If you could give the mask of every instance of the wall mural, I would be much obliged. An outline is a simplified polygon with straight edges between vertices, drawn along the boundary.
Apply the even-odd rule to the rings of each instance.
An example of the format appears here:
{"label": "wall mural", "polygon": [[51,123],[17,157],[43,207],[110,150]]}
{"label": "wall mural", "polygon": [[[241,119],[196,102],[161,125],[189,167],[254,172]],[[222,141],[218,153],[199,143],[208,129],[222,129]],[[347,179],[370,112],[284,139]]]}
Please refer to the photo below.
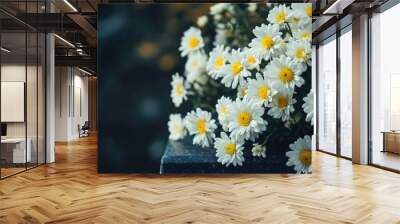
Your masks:
{"label": "wall mural", "polygon": [[[312,5],[307,3],[279,4],[261,4],[251,3],[241,4],[219,3],[214,5],[204,4],[191,4],[101,5],[99,12],[99,172],[158,172],[162,174],[187,173],[311,173],[311,136],[313,132],[313,94],[311,90],[311,23]],[[127,49],[135,51],[134,56]]]}

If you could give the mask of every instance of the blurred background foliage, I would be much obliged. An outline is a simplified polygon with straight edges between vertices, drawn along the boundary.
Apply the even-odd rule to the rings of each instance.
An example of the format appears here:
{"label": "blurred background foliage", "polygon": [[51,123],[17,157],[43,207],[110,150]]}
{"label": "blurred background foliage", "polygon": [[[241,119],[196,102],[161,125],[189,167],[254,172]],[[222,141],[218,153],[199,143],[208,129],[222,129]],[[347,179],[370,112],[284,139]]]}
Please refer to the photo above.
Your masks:
{"label": "blurred background foliage", "polygon": [[105,172],[159,172],[160,162],[168,137],[167,123],[169,114],[173,111],[170,95],[170,82],[172,74],[177,71],[183,71],[185,60],[180,57],[179,48],[182,33],[189,27],[195,24],[198,17],[208,13],[210,4],[108,4],[99,6],[98,27],[98,36],[99,52],[98,56],[99,82],[99,138],[99,170]]}

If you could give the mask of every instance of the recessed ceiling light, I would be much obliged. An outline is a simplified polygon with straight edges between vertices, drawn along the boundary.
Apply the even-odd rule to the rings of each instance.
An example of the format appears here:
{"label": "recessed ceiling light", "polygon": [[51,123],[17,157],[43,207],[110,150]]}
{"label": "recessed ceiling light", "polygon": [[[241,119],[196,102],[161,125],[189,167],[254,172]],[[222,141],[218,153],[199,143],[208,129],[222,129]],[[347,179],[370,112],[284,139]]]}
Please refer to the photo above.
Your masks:
{"label": "recessed ceiling light", "polygon": [[354,2],[356,0],[336,0],[321,14],[326,15],[333,14],[335,15],[342,14],[344,9],[346,8]]}
{"label": "recessed ceiling light", "polygon": [[8,53],[9,53],[12,51],[4,47],[1,47],[1,49],[0,47],[1,51]]}
{"label": "recessed ceiling light", "polygon": [[63,0],[65,4],[69,6],[74,12],[78,12],[78,10],[67,0]]}
{"label": "recessed ceiling light", "polygon": [[93,75],[91,73],[85,70],[78,67],[78,71],[79,70],[84,73],[90,76]]}
{"label": "recessed ceiling light", "polygon": [[56,37],[66,44],[73,48],[75,48],[75,45],[74,45],[70,42],[60,36],[56,34],[53,35]]}

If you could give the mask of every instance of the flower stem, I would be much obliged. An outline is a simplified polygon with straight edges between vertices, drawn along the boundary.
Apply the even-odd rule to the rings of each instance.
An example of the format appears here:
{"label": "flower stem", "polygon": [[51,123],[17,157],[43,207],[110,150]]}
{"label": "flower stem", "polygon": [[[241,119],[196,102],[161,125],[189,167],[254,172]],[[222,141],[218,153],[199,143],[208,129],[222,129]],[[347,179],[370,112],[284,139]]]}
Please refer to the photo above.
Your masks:
{"label": "flower stem", "polygon": [[288,22],[285,22],[286,25],[289,33],[292,38],[293,36],[292,31]]}
{"label": "flower stem", "polygon": [[271,134],[267,135],[264,141],[264,142],[260,145],[265,146],[268,141],[270,137],[273,133],[269,133]]}

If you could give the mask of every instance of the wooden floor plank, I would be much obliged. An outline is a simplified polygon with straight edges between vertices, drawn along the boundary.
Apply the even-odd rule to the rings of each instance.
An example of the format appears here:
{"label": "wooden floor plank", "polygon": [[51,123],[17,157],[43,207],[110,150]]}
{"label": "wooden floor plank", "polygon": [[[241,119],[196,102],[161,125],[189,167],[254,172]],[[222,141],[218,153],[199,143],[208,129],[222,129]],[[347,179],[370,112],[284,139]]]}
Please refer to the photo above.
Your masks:
{"label": "wooden floor plank", "polygon": [[318,152],[313,152],[313,175],[199,175],[161,176],[153,175],[97,174],[96,165],[96,137],[91,137],[72,142],[56,145],[56,163],[40,167],[0,181],[0,223],[400,223],[400,175],[369,166],[355,165],[348,161]]}

